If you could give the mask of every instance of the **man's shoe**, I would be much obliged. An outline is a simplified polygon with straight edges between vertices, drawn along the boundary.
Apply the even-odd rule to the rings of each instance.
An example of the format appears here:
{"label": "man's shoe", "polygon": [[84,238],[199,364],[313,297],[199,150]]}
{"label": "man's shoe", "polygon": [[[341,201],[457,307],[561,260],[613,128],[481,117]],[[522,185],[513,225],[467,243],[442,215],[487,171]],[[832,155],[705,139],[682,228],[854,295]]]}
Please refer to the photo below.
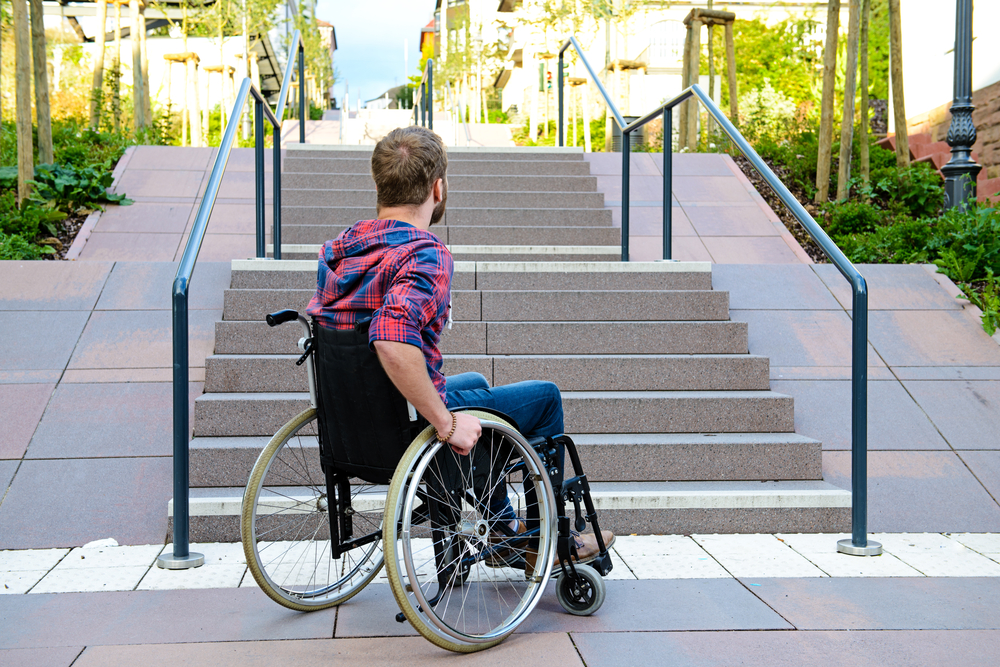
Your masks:
{"label": "man's shoe", "polygon": [[[487,540],[491,548],[491,553],[486,556],[483,562],[488,566],[493,568],[508,567],[520,567],[520,563],[524,555],[524,548],[527,538],[517,539],[494,531]],[[527,523],[523,520],[518,518],[516,531],[518,535],[526,533],[528,529]]]}
{"label": "man's shoe", "polygon": [[[570,536],[574,541],[576,552],[573,558],[574,564],[585,564],[594,561],[599,555],[600,551],[597,541],[596,535],[592,533],[582,534],[572,531]],[[530,578],[534,574],[537,555],[533,550],[526,550],[524,555],[525,563],[525,572],[526,578]],[[601,533],[606,549],[610,550],[615,540],[615,536],[610,530],[602,530]],[[561,568],[561,560],[557,553],[553,566],[552,573],[557,573]]]}

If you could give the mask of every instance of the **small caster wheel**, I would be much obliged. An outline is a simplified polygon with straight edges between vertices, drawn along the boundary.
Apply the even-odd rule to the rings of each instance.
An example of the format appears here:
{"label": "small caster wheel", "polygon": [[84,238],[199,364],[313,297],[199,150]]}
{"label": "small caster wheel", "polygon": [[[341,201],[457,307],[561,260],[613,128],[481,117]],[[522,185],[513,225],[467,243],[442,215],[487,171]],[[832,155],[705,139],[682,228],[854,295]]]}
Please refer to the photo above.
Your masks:
{"label": "small caster wheel", "polygon": [[595,613],[602,605],[606,596],[606,589],[603,577],[591,567],[582,565],[575,568],[576,575],[560,573],[556,581],[556,591],[558,600],[564,610],[573,615],[586,616]]}

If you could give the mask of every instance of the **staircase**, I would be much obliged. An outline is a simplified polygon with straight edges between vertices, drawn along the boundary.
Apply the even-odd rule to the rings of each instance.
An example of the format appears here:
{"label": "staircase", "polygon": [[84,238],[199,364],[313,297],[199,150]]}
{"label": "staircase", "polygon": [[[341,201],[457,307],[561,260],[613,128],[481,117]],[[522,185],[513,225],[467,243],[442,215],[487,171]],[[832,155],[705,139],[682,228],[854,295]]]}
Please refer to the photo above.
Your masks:
{"label": "staircase", "polygon": [[[934,141],[930,133],[920,133],[908,136],[910,157],[912,162],[916,163],[925,162],[930,163],[943,179],[942,167],[951,160],[951,147],[944,141]],[[1000,169],[983,167],[977,178],[977,198],[979,202],[991,201],[995,203],[1000,197],[997,196],[1000,191]],[[894,151],[896,146],[896,136],[889,136],[877,142],[879,146]],[[979,160],[978,151],[973,150],[970,155],[975,162]]]}
{"label": "staircase", "polygon": [[[619,262],[619,235],[581,152],[561,149],[449,150],[449,206],[443,224],[431,229],[450,246],[456,260],[453,288],[454,328],[442,336],[445,374],[476,370],[498,385],[529,379],[551,380],[562,388],[567,431],[579,445],[603,525],[621,533],[810,532],[850,530],[850,493],[822,482],[821,443],[794,433],[793,399],[769,390],[769,359],[749,354],[747,324],[729,321],[729,294],[712,289],[709,262]],[[283,184],[283,260],[234,260],[222,321],[217,323],[215,353],[206,360],[205,393],[196,400],[191,455],[191,540],[239,540],[238,515],[243,485],[261,448],[282,424],[309,404],[305,368],[295,366],[299,327],[267,328],[262,316],[282,308],[304,309],[314,290],[318,246],[357,219],[374,217],[374,187],[368,174],[370,151],[307,146],[288,149]]]}

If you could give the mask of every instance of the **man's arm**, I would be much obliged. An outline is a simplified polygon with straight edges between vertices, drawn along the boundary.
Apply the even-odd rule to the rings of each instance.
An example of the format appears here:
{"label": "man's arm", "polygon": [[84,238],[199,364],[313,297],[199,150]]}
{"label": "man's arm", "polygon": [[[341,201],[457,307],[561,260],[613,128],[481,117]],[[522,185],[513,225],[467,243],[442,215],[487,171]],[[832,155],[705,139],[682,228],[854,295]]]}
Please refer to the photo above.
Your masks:
{"label": "man's arm", "polygon": [[[452,416],[440,397],[428,373],[425,359],[421,349],[409,344],[392,341],[377,340],[373,343],[379,359],[389,378],[400,392],[437,430],[442,438],[452,430]],[[468,454],[480,437],[482,429],[479,420],[473,416],[455,412],[456,420],[455,432],[449,440],[453,450],[462,455]]]}

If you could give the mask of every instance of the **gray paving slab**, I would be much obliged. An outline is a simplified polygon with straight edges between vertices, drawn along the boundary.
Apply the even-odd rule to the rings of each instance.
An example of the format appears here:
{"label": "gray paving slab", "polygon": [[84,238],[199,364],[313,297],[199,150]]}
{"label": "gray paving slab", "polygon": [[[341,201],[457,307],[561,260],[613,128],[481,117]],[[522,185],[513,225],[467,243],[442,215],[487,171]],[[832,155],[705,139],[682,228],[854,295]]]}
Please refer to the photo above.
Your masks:
{"label": "gray paving slab", "polygon": [[[221,203],[217,202],[213,208],[206,233],[217,234],[248,233],[255,233],[256,217],[256,208],[254,203],[239,204],[235,203]],[[265,206],[265,223],[269,235],[273,220],[273,206]],[[189,231],[198,214],[198,207],[193,207],[184,231]],[[286,219],[282,218],[284,224],[288,224]]]}
{"label": "gray paving slab", "polygon": [[982,381],[957,380],[953,381],[904,381],[903,384],[929,416],[951,446],[956,449],[983,450],[1000,450],[1000,381]]}
{"label": "gray paving slab", "polygon": [[336,610],[332,609],[305,614],[294,612],[277,605],[257,589],[231,589],[47,594],[10,596],[4,601],[5,613],[0,618],[0,648],[117,645],[186,642],[252,641],[274,639],[329,638],[332,634]]}
{"label": "gray paving slab", "polygon": [[81,646],[69,647],[0,650],[0,661],[7,667],[70,667],[85,648]]}
{"label": "gray paving slab", "polygon": [[[620,177],[622,165],[622,158],[620,154],[602,153],[586,153],[583,158],[590,166],[590,174],[595,175],[612,175],[616,174]],[[630,157],[630,175],[646,175],[653,176],[661,173],[653,161],[651,154],[643,153],[633,153]],[[686,155],[684,161],[688,161]]]}
{"label": "gray paving slab", "polygon": [[[672,154],[672,170],[676,175],[695,176],[729,176],[734,173],[728,164],[732,160],[727,156],[720,154],[676,154]],[[662,174],[663,164],[663,153],[651,153],[649,154],[657,168]]]}
{"label": "gray paving slab", "polygon": [[[868,265],[855,265],[865,278],[869,289],[869,310],[961,310],[962,306],[940,286],[931,274],[921,265]],[[833,264],[815,264],[812,270],[827,284],[844,307],[850,310],[852,301],[851,287]]]}
{"label": "gray paving slab", "polygon": [[[639,206],[631,207],[629,218],[630,238],[634,239],[636,236],[653,235],[662,237],[663,222],[662,215],[662,206]],[[674,205],[672,211],[672,238],[676,241],[677,237],[695,237],[697,233],[689,221],[684,211],[680,206]],[[621,228],[621,207],[610,208],[612,212],[612,225],[617,228]]]}
{"label": "gray paving slab", "polygon": [[[215,149],[210,147],[186,147],[179,150],[175,147],[157,146],[136,146],[128,165],[128,169],[177,170],[206,170],[210,168],[210,160],[214,157]],[[240,150],[234,148],[234,153]]]}
{"label": "gray paving slab", "polygon": [[5,426],[0,432],[0,459],[18,459],[22,457],[41,418],[54,388],[54,383],[46,384],[0,384],[0,422]]}
{"label": "gray paving slab", "polygon": [[[198,254],[199,262],[228,262],[234,259],[244,259],[256,257],[256,237],[254,232],[240,234],[225,234],[207,233],[204,237]],[[189,236],[183,235],[180,240],[175,255],[169,259],[178,261],[183,254]],[[269,225],[265,235],[266,244],[271,242]]]}
{"label": "gray paving slab", "polygon": [[189,170],[166,170],[161,168],[149,169],[138,169],[130,162],[129,166],[116,184],[116,191],[136,200],[141,200],[146,197],[168,198],[190,198],[199,196],[202,184],[206,177],[205,169]]}
{"label": "gray paving slab", "polygon": [[[1000,508],[976,479],[956,453],[947,451],[939,452],[885,452],[873,451],[868,453],[868,530],[872,532],[1000,532]],[[824,480],[848,490],[851,483],[851,453],[847,451],[826,451],[823,455]]]}
{"label": "gray paving slab", "polygon": [[874,311],[869,314],[869,340],[889,366],[1000,366],[1000,346],[985,333],[978,319],[966,311],[940,310]]}
{"label": "gray paving slab", "polygon": [[179,233],[102,232],[95,231],[88,239],[78,259],[85,261],[172,261],[182,234]]}
{"label": "gray paving slab", "polygon": [[111,262],[86,263],[43,261],[0,261],[0,285],[4,286],[0,298],[0,311],[84,311],[92,309],[97,300],[113,266]]}
{"label": "gray paving slab", "polygon": [[[171,333],[172,317],[170,311],[133,311],[95,311],[83,332],[69,365],[70,369],[172,368],[172,337]],[[221,319],[221,310],[191,310],[189,314],[189,359],[192,367],[204,366],[204,358],[213,352],[215,322]]]}
{"label": "gray paving slab", "polygon": [[796,264],[769,265],[749,264],[720,264],[712,267],[713,289],[730,291],[730,307],[735,310],[843,310],[828,288],[815,274],[808,265]]}
{"label": "gray paving slab", "polygon": [[[172,310],[172,288],[178,265],[174,262],[121,262],[116,264],[96,305],[96,310]],[[231,262],[208,262],[198,261],[189,286],[188,310],[221,309],[223,304],[222,293],[229,287]]]}
{"label": "gray paving slab", "polygon": [[324,639],[211,643],[160,644],[134,646],[88,646],[74,667],[133,667],[138,664],[147,667],[175,667],[179,665],[239,665],[243,667],[272,667],[276,664],[289,664],[298,667],[328,667],[332,664],[362,666],[372,665],[422,667],[453,661],[475,667],[542,667],[583,665],[570,637],[564,633],[545,634],[516,634],[488,650],[460,656],[448,653],[420,637],[335,639]]}
{"label": "gray paving slab", "polygon": [[0,348],[0,371],[57,370],[64,369],[90,316],[90,311],[27,311],[19,313],[17,317],[0,317],[0,340],[4,341]]}
{"label": "gray paving slab", "polygon": [[719,264],[752,262],[760,264],[801,264],[801,259],[781,235],[766,236],[723,236],[713,237],[701,235],[701,239],[712,256],[714,262]]}
{"label": "gray paving slab", "polygon": [[[769,357],[772,367],[816,367],[816,377],[822,377],[822,367],[835,367],[850,368],[852,363],[852,323],[850,317],[842,310],[735,310],[730,311],[731,321],[748,322],[749,344],[750,353]],[[885,367],[884,363],[869,343],[867,364],[871,367]]]}
{"label": "gray paving slab", "polygon": [[689,205],[681,207],[695,229],[701,236],[774,236],[780,234],[778,230],[757,203],[747,203],[712,206],[707,205],[695,206]]}
{"label": "gray paving slab", "polygon": [[675,176],[673,180],[673,194],[682,206],[688,202],[715,202],[738,203],[750,203],[754,201],[750,194],[742,187],[735,187],[740,185],[734,176]]}
{"label": "gray paving slab", "polygon": [[[92,458],[107,457],[168,456],[172,453],[172,383],[133,382],[129,383],[72,384],[64,383],[57,388],[49,404],[48,410],[35,431],[26,455],[30,459]],[[201,383],[190,383],[190,407],[192,411],[195,397],[201,394]]]}
{"label": "gray paving slab", "polygon": [[1000,580],[993,578],[850,578],[744,579],[754,594],[800,630],[990,630],[1000,628]]}
{"label": "gray paving slab", "polygon": [[[167,530],[166,505],[172,494],[172,465],[170,457],[156,458],[78,459],[27,461],[22,463],[0,509],[0,549],[49,548],[79,546],[98,539],[114,538],[121,544],[158,544],[164,541]],[[0,637],[7,635],[0,630]]]}
{"label": "gray paving slab", "polygon": [[959,456],[965,463],[980,482],[997,502],[1000,503],[1000,452],[992,451],[964,451],[959,453]]}
{"label": "gray paving slab", "polygon": [[[868,450],[948,450],[949,446],[921,408],[898,381],[868,381]],[[824,450],[851,449],[851,382],[846,380],[771,380],[771,390],[790,395],[795,399],[795,432],[822,441]]]}
{"label": "gray paving slab", "polygon": [[572,633],[573,642],[588,667],[608,667],[652,664],[653,656],[661,656],[673,667],[730,667],[735,664],[751,667],[825,667],[832,664],[843,665],[875,664],[914,667],[939,667],[946,664],[958,664],[971,667],[993,667],[1000,648],[1000,631],[933,631],[895,631],[725,632],[643,633]]}
{"label": "gray paving slab", "polygon": [[[689,630],[792,629],[789,625],[736,581],[729,579],[689,579],[683,580],[638,581],[606,581],[607,597],[601,609],[591,617],[580,617],[567,614],[558,603],[552,582],[535,609],[519,629],[519,633],[578,632],[677,631]],[[398,607],[387,585],[371,586],[340,608],[336,636],[395,636],[415,633],[408,624],[397,624],[394,619]]]}
{"label": "gray paving slab", "polygon": [[101,215],[93,231],[100,232],[159,233],[180,233],[184,232],[193,207],[192,203],[165,203],[137,202],[129,206],[110,206]]}
{"label": "gray paving slab", "polygon": [[2,460],[0,463],[0,501],[3,498],[11,482],[20,463],[20,460]]}

